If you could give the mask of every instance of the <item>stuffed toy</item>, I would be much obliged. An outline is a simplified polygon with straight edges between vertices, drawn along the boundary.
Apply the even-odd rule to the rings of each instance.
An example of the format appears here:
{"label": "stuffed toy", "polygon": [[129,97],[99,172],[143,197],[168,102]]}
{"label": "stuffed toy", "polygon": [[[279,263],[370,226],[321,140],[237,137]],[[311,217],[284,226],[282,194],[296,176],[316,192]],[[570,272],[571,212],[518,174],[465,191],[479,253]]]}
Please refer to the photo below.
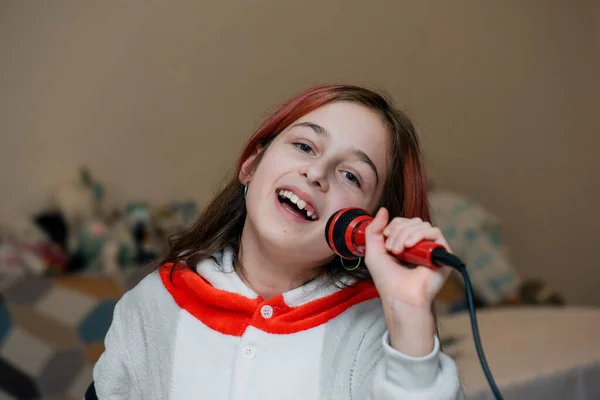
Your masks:
{"label": "stuffed toy", "polygon": [[152,216],[155,230],[163,245],[165,251],[168,243],[168,237],[183,230],[191,225],[197,217],[198,211],[197,204],[193,201],[175,201],[155,209]]}
{"label": "stuffed toy", "polygon": [[137,203],[133,202],[127,204],[125,208],[126,212],[125,219],[135,245],[135,249],[134,262],[139,265],[144,265],[151,261],[157,256],[160,251],[156,241],[156,236],[153,227],[150,208],[144,203]]}
{"label": "stuffed toy", "polygon": [[83,269],[102,270],[103,260],[103,249],[108,237],[110,228],[106,220],[108,214],[105,202],[105,193],[103,185],[96,181],[86,167],[81,167],[78,176],[54,187],[51,196],[51,207],[55,214],[60,214],[61,217],[50,218],[48,214],[38,217],[38,223],[44,226],[49,235],[62,246],[69,255],[69,261],[65,271],[71,272]]}

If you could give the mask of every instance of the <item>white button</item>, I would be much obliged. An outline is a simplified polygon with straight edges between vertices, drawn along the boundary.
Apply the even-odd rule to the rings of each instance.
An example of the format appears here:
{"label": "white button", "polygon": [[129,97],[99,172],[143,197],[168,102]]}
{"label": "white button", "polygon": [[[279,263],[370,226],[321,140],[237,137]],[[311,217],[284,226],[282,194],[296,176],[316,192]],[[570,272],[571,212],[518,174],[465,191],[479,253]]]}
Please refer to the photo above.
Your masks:
{"label": "white button", "polygon": [[246,359],[250,359],[254,357],[256,352],[256,350],[254,346],[252,345],[248,345],[243,347],[243,355]]}
{"label": "white button", "polygon": [[268,319],[272,317],[273,313],[273,309],[271,306],[267,305],[266,305],[261,308],[261,316],[262,314],[263,318]]}

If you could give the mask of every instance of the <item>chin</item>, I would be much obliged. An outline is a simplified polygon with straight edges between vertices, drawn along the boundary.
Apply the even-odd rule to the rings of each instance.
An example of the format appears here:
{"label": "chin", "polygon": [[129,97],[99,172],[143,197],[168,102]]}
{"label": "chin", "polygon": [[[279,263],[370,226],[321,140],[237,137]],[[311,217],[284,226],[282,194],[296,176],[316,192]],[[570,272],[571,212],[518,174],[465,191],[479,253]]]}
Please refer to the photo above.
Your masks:
{"label": "chin", "polygon": [[306,247],[306,244],[301,236],[293,233],[290,229],[282,226],[278,226],[266,226],[259,230],[259,240],[274,250],[279,249],[286,251],[301,249]]}
{"label": "chin", "polygon": [[[275,225],[258,227],[257,232],[261,247],[264,247],[266,251],[299,261],[305,259],[307,263],[313,262],[319,259],[324,259],[332,254],[328,248],[316,243],[317,240],[312,233],[301,234],[294,232],[290,227],[286,227],[273,224]],[[323,244],[326,246],[323,235]]]}

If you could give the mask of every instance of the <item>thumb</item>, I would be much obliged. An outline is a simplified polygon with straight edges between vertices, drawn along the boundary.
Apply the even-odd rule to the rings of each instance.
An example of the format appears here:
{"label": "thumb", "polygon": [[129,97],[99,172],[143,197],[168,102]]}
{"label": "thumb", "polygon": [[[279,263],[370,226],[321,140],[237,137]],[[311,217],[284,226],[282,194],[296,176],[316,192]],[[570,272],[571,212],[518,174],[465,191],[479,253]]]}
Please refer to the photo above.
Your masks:
{"label": "thumb", "polygon": [[383,231],[387,225],[389,220],[389,214],[386,208],[382,206],[378,211],[373,220],[366,228],[365,233],[369,235],[378,235],[383,233]]}
{"label": "thumb", "polygon": [[367,251],[371,250],[380,251],[385,251],[384,242],[383,231],[387,225],[389,220],[389,213],[385,207],[380,208],[375,217],[367,227],[365,231],[365,235],[366,247]]}

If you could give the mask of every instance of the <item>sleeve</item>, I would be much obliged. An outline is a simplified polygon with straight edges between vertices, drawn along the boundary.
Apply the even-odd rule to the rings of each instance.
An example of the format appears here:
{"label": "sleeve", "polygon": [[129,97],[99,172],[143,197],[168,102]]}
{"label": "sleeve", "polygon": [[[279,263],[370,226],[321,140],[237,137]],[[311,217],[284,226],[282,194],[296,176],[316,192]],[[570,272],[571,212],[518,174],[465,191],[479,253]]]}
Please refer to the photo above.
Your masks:
{"label": "sleeve", "polygon": [[140,385],[132,362],[129,348],[130,342],[139,339],[141,334],[141,327],[135,322],[140,320],[135,317],[136,311],[128,300],[130,293],[126,293],[117,303],[113,316],[113,320],[105,338],[105,349],[94,367],[93,374],[93,382],[89,392],[94,391],[96,398],[102,400],[141,399]]}
{"label": "sleeve", "polygon": [[435,336],[433,352],[423,357],[412,357],[401,353],[391,347],[387,330],[382,336],[379,330],[375,330],[379,332],[367,332],[355,359],[354,374],[355,381],[351,383],[354,399],[385,400],[398,400],[402,399],[419,400],[431,399],[442,400],[462,400],[466,399],[461,387],[457,368],[455,362],[447,355],[441,352],[439,338]]}

